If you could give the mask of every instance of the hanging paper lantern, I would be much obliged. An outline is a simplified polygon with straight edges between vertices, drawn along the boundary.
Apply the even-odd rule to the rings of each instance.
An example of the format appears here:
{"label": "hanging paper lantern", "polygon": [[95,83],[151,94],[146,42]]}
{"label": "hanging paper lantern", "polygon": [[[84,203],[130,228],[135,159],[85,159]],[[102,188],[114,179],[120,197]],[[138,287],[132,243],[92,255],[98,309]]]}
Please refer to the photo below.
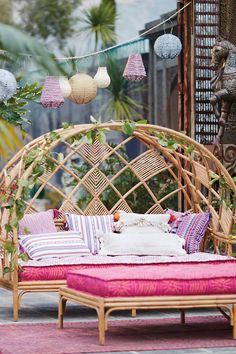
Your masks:
{"label": "hanging paper lantern", "polygon": [[106,67],[99,67],[95,76],[94,75],[94,79],[96,83],[98,88],[105,88],[109,86],[111,81],[111,80],[108,74],[107,69]]}
{"label": "hanging paper lantern", "polygon": [[180,39],[176,36],[170,33],[166,34],[164,34],[158,37],[155,42],[154,45],[154,50],[155,52],[160,58],[165,59],[172,59],[179,55],[179,54],[182,49],[182,45]]}
{"label": "hanging paper lantern", "polygon": [[68,78],[64,76],[60,76],[62,77],[59,77],[59,84],[63,97],[66,98],[70,96],[72,90],[69,82]]}
{"label": "hanging paper lantern", "polygon": [[141,54],[134,54],[130,55],[126,64],[123,76],[126,80],[135,81],[140,81],[146,77],[146,72],[144,67],[142,58]]}
{"label": "hanging paper lantern", "polygon": [[88,75],[83,73],[79,73],[71,77],[69,80],[70,86],[71,84],[72,91],[69,97],[68,98],[75,103],[80,104],[84,104],[88,103],[93,100],[96,96],[97,90],[97,86],[95,81],[92,77]]}
{"label": "hanging paper lantern", "polygon": [[139,54],[133,54],[129,56],[124,71],[123,76],[126,80],[135,81],[140,81],[144,78],[146,77],[146,73],[142,59],[141,55]]}
{"label": "hanging paper lantern", "polygon": [[11,98],[15,93],[17,89],[17,83],[15,78],[13,74],[10,72],[6,70],[2,69],[0,69],[0,102],[2,102]]}
{"label": "hanging paper lantern", "polygon": [[64,98],[62,94],[59,83],[59,78],[57,77],[51,76],[47,76],[45,80],[44,84],[40,101],[44,108],[58,108],[62,106],[64,102]]}

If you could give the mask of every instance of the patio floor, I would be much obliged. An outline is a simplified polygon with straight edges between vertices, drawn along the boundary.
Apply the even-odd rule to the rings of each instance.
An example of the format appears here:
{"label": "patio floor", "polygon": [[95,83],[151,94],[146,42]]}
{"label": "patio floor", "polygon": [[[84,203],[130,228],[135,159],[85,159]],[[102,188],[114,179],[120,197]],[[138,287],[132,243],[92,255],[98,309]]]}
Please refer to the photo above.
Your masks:
{"label": "patio floor", "polygon": [[[38,293],[36,294],[25,294],[22,299],[22,304],[20,312],[20,319],[18,323],[32,323],[53,322],[57,322],[57,303],[58,295],[54,293]],[[140,354],[138,353],[147,354],[151,353],[164,354],[171,354],[169,353],[178,354],[236,354],[236,342],[235,344],[235,348],[214,348],[210,349],[208,348],[194,349],[168,350],[148,351],[136,352],[138,351],[119,352],[119,354]],[[65,321],[71,322],[76,321],[97,321],[97,317],[95,311],[85,308],[69,302],[67,306]],[[12,323],[12,299],[11,292],[6,290],[0,289],[0,324],[8,324]],[[138,313],[138,317],[152,318],[159,317],[157,318],[176,317],[180,314],[178,311],[171,310],[169,311],[146,311]],[[217,310],[188,310],[187,315],[196,316],[202,315],[206,316],[218,314]],[[130,316],[128,312],[114,312],[110,319],[126,319]],[[112,354],[117,354],[116,352],[112,352]]]}

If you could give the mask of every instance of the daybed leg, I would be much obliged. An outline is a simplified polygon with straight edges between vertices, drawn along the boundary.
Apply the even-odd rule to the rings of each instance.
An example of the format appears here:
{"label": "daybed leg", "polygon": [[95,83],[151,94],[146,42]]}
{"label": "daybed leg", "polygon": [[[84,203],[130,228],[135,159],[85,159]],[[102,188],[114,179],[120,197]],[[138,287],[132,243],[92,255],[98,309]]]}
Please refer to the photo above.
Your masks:
{"label": "daybed leg", "polygon": [[232,312],[233,320],[233,339],[236,339],[236,304],[233,304],[233,314]]}
{"label": "daybed leg", "polygon": [[181,309],[180,311],[181,317],[181,324],[185,324],[185,310]]}
{"label": "daybed leg", "polygon": [[100,345],[104,345],[105,343],[105,319],[104,306],[97,309],[99,325],[99,343]]}
{"label": "daybed leg", "polygon": [[64,298],[63,297],[63,296],[59,294],[58,312],[58,328],[63,328],[63,317],[65,310],[65,305],[67,300]]}
{"label": "daybed leg", "polygon": [[14,321],[18,321],[19,317],[19,301],[18,290],[13,290],[13,319]]}
{"label": "daybed leg", "polygon": [[136,317],[137,315],[137,310],[136,309],[132,309],[131,311],[131,315],[132,317]]}

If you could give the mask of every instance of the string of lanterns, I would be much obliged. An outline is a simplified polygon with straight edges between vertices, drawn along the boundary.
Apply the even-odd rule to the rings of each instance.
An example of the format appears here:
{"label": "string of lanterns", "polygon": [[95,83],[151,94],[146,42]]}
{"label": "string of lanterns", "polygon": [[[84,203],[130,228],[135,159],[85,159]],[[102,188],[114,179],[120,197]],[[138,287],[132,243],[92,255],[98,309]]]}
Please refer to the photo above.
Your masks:
{"label": "string of lanterns", "polygon": [[[85,104],[91,102],[96,96],[98,88],[104,89],[110,85],[111,81],[106,66],[99,66],[96,75],[93,77],[84,73],[78,73],[74,75],[69,79],[66,77],[61,77],[49,76],[45,78],[41,97],[40,101],[43,107],[48,108],[58,108],[62,106],[66,97],[67,98],[76,104]],[[161,59],[172,59],[179,55],[182,49],[182,45],[180,39],[171,33],[165,33],[157,38],[154,44],[154,51]],[[123,76],[126,80],[133,81],[140,81],[147,77],[141,54],[133,54],[129,56],[124,69]],[[7,100],[15,94],[17,87],[16,79],[13,74],[6,70],[0,69],[0,102]],[[57,58],[61,60],[80,59],[86,57],[101,54],[121,45],[115,45],[115,46],[93,53],[80,57]],[[147,33],[165,23],[175,16],[192,2],[191,1],[167,19],[138,36],[140,37]],[[129,43],[132,41],[127,41],[125,43]]]}

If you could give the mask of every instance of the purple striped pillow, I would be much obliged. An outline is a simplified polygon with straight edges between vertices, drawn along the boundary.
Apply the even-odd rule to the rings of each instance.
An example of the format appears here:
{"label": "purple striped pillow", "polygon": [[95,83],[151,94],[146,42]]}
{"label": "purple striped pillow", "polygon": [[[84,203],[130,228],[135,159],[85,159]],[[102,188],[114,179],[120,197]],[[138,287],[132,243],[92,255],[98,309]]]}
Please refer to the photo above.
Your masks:
{"label": "purple striped pillow", "polygon": [[185,216],[190,213],[188,211],[186,212],[181,212],[175,211],[171,209],[166,209],[164,212],[168,214],[172,215],[176,217],[176,220],[172,221],[170,217],[169,224],[171,229],[170,232],[172,233],[176,233],[179,225],[182,221]]}
{"label": "purple striped pillow", "polygon": [[41,234],[46,233],[57,232],[56,225],[55,227],[54,220],[54,210],[52,209],[47,211],[34,213],[32,214],[25,214],[25,215],[21,221],[20,219],[19,226],[19,235],[23,235],[27,233],[34,234]]}
{"label": "purple striped pillow", "polygon": [[102,215],[88,216],[66,213],[66,219],[69,229],[80,232],[85,243],[92,253],[94,254],[98,252],[98,247],[97,242],[96,235],[98,231],[105,233],[112,232],[114,223],[113,219],[113,215]]}
{"label": "purple striped pillow", "polygon": [[209,222],[211,218],[211,213],[207,212],[206,213],[202,213],[196,214],[192,213],[188,213],[181,218],[181,222],[178,225],[178,227],[176,231],[176,234],[185,239],[185,249],[189,254],[192,253],[199,252],[200,248],[200,243],[206,232]]}
{"label": "purple striped pillow", "polygon": [[59,258],[77,255],[80,256],[87,255],[91,254],[89,249],[85,244],[79,232],[75,231],[63,231],[61,232],[48,233],[40,234],[36,234],[24,235],[20,237],[19,243],[20,245],[28,255],[30,259],[37,260],[51,258]]}

